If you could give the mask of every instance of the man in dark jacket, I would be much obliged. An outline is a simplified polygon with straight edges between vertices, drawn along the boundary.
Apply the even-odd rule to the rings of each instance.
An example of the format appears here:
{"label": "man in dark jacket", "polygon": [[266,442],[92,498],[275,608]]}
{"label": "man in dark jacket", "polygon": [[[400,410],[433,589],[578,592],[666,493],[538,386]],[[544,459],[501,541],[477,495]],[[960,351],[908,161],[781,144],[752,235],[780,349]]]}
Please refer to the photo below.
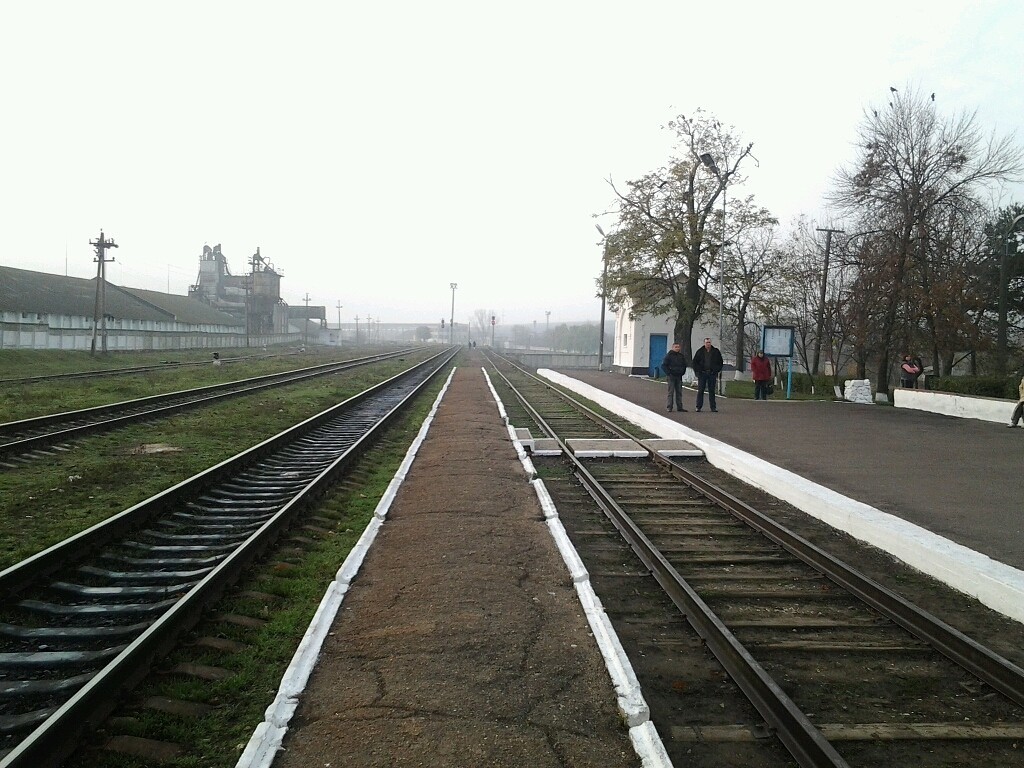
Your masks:
{"label": "man in dark jacket", "polygon": [[683,412],[687,411],[682,404],[682,378],[687,368],[687,361],[685,355],[681,350],[681,345],[677,342],[672,345],[670,350],[663,359],[661,366],[667,377],[667,411],[672,412],[674,402],[678,411]]}
{"label": "man in dark jacket", "polygon": [[705,338],[703,346],[697,350],[693,357],[693,368],[698,380],[698,390],[696,404],[696,409],[699,413],[703,406],[705,389],[708,393],[711,411],[717,413],[716,394],[716,380],[723,367],[723,359],[720,351],[712,345],[710,338]]}

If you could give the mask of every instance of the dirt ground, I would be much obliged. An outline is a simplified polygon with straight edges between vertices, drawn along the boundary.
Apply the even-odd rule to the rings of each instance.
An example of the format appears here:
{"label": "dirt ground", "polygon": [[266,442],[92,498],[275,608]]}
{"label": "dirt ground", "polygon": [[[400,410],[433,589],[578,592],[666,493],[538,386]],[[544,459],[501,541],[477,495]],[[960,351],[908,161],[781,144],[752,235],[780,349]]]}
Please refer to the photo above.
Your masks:
{"label": "dirt ground", "polygon": [[308,768],[312,766],[437,767],[445,766],[590,767],[612,768],[640,765],[617,710],[608,674],[568,575],[545,524],[536,496],[505,432],[479,367],[458,368],[431,428],[375,542],[344,603],[275,764],[276,768]]}

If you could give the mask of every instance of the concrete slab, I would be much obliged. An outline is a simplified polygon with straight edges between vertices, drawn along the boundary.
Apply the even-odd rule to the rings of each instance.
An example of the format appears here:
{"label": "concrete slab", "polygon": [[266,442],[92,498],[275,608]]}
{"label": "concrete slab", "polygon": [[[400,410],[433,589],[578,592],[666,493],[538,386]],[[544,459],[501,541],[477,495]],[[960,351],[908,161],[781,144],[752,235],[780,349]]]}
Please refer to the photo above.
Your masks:
{"label": "concrete slab", "polygon": [[529,429],[525,428],[515,428],[515,434],[516,438],[522,445],[524,449],[532,452],[535,446],[535,442]]}
{"label": "concrete slab", "polygon": [[561,448],[556,440],[552,438],[539,438],[534,441],[534,446],[531,452],[533,456],[558,456],[562,454]]}
{"label": "concrete slab", "polygon": [[679,439],[650,439],[641,441],[641,444],[648,449],[666,457],[692,457],[699,458],[705,456],[704,451],[688,441]]}
{"label": "concrete slab", "polygon": [[641,445],[635,441],[627,439],[567,439],[566,443],[572,451],[574,455],[580,458],[601,458],[605,457],[636,458],[646,457],[649,452]]}

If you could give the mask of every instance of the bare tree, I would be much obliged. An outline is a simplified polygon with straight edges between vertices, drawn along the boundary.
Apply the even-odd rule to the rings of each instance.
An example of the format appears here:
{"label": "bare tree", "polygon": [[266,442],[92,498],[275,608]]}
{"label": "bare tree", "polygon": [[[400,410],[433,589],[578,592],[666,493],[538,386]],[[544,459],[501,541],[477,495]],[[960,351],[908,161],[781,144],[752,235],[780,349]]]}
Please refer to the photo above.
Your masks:
{"label": "bare tree", "polygon": [[[748,339],[746,329],[748,313],[753,306],[752,301],[757,298],[768,282],[782,275],[785,265],[778,257],[775,241],[776,231],[774,223],[741,228],[731,249],[732,254],[725,284],[728,289],[728,304],[735,319],[736,334],[735,343],[736,369],[743,371]],[[759,222],[764,220],[762,211],[755,211],[754,215]]]}
{"label": "bare tree", "polygon": [[607,286],[610,296],[629,296],[636,314],[675,315],[674,337],[690,356],[692,328],[704,309],[717,271],[722,269],[727,244],[739,237],[744,228],[772,222],[767,210],[756,208],[751,197],[735,200],[732,209],[719,205],[729,189],[741,186],[745,179],[740,170],[751,154],[752,144],[743,144],[731,130],[699,110],[691,119],[681,115],[666,126],[677,136],[676,154],[666,166],[620,186],[609,180],[616,197],[617,226],[606,240]]}
{"label": "bare tree", "polygon": [[912,303],[913,272],[929,259],[927,245],[940,212],[959,211],[969,207],[974,197],[985,185],[1019,179],[1024,167],[1021,150],[1008,138],[983,138],[974,113],[964,112],[950,119],[940,118],[934,100],[908,87],[902,92],[893,91],[887,108],[867,110],[859,130],[858,157],[852,167],[839,171],[832,199],[844,210],[861,219],[877,222],[877,226],[893,234],[888,248],[872,252],[878,258],[874,264],[861,266],[876,273],[869,276],[862,272],[859,277],[877,284],[885,310],[878,319],[877,389],[887,392],[894,344],[898,341],[901,329],[901,315]]}

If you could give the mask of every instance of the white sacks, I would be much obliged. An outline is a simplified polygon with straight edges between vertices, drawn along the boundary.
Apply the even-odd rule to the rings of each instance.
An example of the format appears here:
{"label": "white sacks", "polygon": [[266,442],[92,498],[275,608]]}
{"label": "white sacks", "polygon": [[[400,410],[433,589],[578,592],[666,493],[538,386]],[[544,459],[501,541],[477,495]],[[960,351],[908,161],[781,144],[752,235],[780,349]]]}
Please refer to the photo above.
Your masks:
{"label": "white sacks", "polygon": [[870,404],[873,402],[870,380],[867,379],[863,380],[846,380],[844,387],[844,399],[851,402]]}

